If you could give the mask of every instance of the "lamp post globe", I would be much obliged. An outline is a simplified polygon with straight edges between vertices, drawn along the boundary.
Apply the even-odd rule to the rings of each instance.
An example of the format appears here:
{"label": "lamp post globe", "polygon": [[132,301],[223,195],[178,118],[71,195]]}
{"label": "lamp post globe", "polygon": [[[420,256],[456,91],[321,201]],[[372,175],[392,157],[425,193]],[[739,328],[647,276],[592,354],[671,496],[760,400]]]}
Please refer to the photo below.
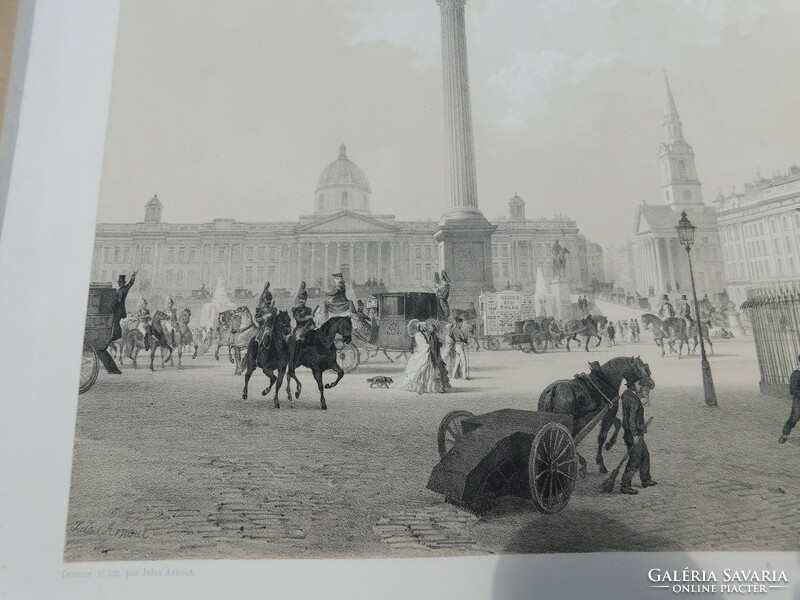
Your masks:
{"label": "lamp post globe", "polygon": [[699,306],[698,302],[691,258],[691,248],[693,244],[696,227],[690,222],[685,211],[682,211],[681,218],[676,228],[680,243],[685,247],[689,264],[689,269],[695,313],[697,320],[698,335],[700,343],[701,353],[701,367],[705,398],[705,401],[708,406],[717,406],[717,401],[710,365],[707,359],[702,332],[702,324],[700,320]]}

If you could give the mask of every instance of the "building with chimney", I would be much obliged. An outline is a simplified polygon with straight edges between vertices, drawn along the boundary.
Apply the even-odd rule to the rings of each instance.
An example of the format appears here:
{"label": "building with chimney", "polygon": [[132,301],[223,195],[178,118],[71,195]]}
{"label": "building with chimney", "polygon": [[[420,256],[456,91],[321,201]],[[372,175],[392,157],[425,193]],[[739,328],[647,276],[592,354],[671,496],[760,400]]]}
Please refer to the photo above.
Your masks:
{"label": "building with chimney", "polygon": [[728,283],[728,295],[737,305],[747,299],[747,288],[771,286],[800,280],[800,167],[793,166],[784,173],[768,179],[757,176],[753,182],[747,183],[741,193],[734,191],[728,196],[719,194],[715,200],[725,273]]}

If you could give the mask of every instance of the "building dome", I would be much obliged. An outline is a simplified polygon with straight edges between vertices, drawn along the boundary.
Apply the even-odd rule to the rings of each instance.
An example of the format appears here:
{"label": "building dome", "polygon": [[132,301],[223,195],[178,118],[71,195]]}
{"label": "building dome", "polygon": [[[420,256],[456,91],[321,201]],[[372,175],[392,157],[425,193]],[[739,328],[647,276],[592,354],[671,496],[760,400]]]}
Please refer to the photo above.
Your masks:
{"label": "building dome", "polygon": [[515,194],[509,201],[509,220],[525,220],[525,201],[519,196],[515,192]]}
{"label": "building dome", "polygon": [[315,207],[314,214],[323,215],[331,214],[344,210],[360,213],[369,213],[371,189],[364,171],[349,159],[346,154],[346,147],[343,143],[339,148],[339,156],[323,170],[319,178],[315,192]]}

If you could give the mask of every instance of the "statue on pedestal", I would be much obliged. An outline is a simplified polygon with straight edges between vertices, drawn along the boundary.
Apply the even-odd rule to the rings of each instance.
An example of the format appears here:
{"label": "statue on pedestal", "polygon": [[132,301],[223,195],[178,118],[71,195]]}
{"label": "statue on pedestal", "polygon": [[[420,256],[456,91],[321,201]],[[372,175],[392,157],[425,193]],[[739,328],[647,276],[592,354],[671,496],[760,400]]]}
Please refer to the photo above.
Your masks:
{"label": "statue on pedestal", "polygon": [[568,249],[560,245],[558,239],[551,247],[551,251],[553,263],[553,278],[555,279],[566,278],[566,269],[567,259],[566,255],[570,253]]}

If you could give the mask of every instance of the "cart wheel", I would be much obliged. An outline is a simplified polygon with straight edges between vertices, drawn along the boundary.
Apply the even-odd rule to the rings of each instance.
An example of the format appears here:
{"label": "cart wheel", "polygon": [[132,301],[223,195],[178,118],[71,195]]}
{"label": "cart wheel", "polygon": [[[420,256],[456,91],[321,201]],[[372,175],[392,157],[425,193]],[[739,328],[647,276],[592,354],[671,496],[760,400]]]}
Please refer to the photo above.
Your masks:
{"label": "cart wheel", "polygon": [[468,411],[459,410],[448,413],[442,420],[439,427],[437,437],[439,455],[442,459],[463,437],[462,421],[474,417],[474,414]]}
{"label": "cart wheel", "polygon": [[533,352],[539,354],[545,352],[548,342],[547,337],[541,332],[535,332],[531,337],[531,344]]}
{"label": "cart wheel", "polygon": [[500,343],[498,339],[494,337],[490,337],[487,341],[488,350],[495,351],[496,351],[500,349]]}
{"label": "cart wheel", "polygon": [[99,362],[97,354],[91,344],[84,342],[83,347],[81,368],[80,375],[79,393],[81,394],[89,390],[96,381],[99,373]]}
{"label": "cart wheel", "polygon": [[360,353],[358,345],[352,342],[343,347],[338,353],[338,357],[337,361],[342,369],[348,374],[354,372],[360,363]]}
{"label": "cart wheel", "polygon": [[517,347],[520,350],[524,353],[530,353],[532,350],[532,344],[529,342],[520,342]]}
{"label": "cart wheel", "polygon": [[529,483],[532,500],[539,511],[548,514],[558,513],[568,503],[574,488],[577,473],[576,450],[571,434],[563,425],[556,423],[547,423],[536,436],[531,447],[528,466]]}

